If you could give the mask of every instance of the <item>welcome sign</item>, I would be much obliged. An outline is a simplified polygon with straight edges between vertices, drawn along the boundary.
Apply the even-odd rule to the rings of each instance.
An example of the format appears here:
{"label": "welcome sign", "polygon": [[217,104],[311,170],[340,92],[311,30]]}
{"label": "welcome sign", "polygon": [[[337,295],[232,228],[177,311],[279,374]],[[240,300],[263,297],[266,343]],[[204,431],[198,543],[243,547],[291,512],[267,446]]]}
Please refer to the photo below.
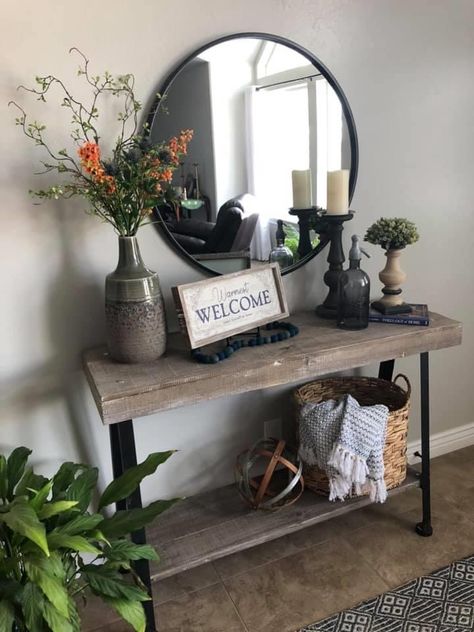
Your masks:
{"label": "welcome sign", "polygon": [[192,349],[196,348],[248,330],[289,315],[287,304],[282,285],[279,265],[274,263],[251,270],[229,274],[198,282],[174,287],[174,294]]}

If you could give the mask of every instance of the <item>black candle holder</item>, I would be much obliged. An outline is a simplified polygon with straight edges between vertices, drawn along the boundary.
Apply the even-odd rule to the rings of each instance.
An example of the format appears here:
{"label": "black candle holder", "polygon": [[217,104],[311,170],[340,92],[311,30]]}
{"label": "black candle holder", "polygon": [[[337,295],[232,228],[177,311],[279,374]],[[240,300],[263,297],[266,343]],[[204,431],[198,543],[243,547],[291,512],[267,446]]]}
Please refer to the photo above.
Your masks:
{"label": "black candle holder", "polygon": [[338,307],[338,284],[340,275],[343,270],[343,265],[345,258],[342,243],[342,234],[344,222],[352,220],[355,211],[350,211],[346,214],[329,214],[325,211],[320,211],[318,214],[325,226],[325,231],[330,242],[330,247],[327,260],[329,264],[329,268],[324,277],[324,282],[329,288],[328,295],[322,304],[316,307],[316,312],[319,317],[330,319],[336,319]]}
{"label": "black candle holder", "polygon": [[322,211],[321,207],[311,206],[312,207],[303,208],[291,207],[288,213],[298,218],[299,234],[299,241],[297,251],[301,259],[303,258],[312,252],[313,248],[310,237],[311,222],[311,218],[315,218]]}

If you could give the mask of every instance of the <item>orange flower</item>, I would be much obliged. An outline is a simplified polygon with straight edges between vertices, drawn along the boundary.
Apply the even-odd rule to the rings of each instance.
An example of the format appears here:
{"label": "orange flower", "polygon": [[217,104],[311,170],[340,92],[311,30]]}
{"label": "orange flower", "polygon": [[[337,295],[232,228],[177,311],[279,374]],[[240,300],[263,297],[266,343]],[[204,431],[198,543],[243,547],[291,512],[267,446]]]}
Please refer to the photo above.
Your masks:
{"label": "orange flower", "polygon": [[103,175],[102,183],[106,184],[108,194],[112,194],[115,193],[116,189],[115,180],[113,177],[114,176],[106,175],[104,177]]}
{"label": "orange flower", "polygon": [[87,173],[89,173],[94,181],[99,184],[105,184],[107,193],[110,194],[114,193],[116,189],[115,180],[112,176],[106,175],[104,170],[100,162],[100,149],[97,143],[87,142],[78,149],[78,154],[81,159],[81,165]]}
{"label": "orange flower", "polygon": [[168,148],[170,155],[170,160],[173,165],[177,166],[179,163],[179,155],[187,155],[187,144],[192,140],[193,134],[193,130],[188,129],[181,131],[178,137],[173,137],[169,140],[168,144]]}
{"label": "orange flower", "polygon": [[172,169],[168,168],[169,169],[165,169],[161,175],[161,178],[165,181],[170,183],[173,177],[173,173]]}
{"label": "orange flower", "polygon": [[100,149],[97,143],[87,142],[78,149],[78,154],[81,159],[81,165],[86,171],[92,175],[96,175],[101,168],[100,161]]}
{"label": "orange flower", "polygon": [[78,149],[78,153],[81,158],[88,159],[94,158],[98,160],[100,159],[100,149],[97,143],[87,142]]}

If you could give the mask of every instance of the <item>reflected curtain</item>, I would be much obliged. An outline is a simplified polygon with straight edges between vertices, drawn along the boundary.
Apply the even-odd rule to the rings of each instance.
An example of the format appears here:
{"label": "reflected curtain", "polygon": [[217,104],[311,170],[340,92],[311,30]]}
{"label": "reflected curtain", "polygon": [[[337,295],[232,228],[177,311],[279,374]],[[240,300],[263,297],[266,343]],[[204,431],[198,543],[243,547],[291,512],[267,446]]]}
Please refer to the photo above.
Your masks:
{"label": "reflected curtain", "polygon": [[248,188],[249,192],[255,196],[258,206],[259,217],[251,244],[251,258],[263,261],[267,260],[271,249],[271,242],[269,226],[269,208],[265,201],[266,182],[259,165],[265,158],[263,151],[263,137],[262,130],[259,124],[263,99],[259,98],[259,94],[255,86],[250,86],[246,91],[245,96],[246,136],[245,140],[246,152],[246,164]]}
{"label": "reflected curtain", "polygon": [[246,144],[247,174],[250,192],[257,197],[259,204],[260,216],[252,246],[252,256],[260,260],[267,260],[271,247],[276,218],[295,223],[295,219],[287,213],[292,204],[292,194],[291,173],[292,169],[306,169],[309,165],[308,90],[306,82],[272,89],[258,89],[255,85],[246,90]]}

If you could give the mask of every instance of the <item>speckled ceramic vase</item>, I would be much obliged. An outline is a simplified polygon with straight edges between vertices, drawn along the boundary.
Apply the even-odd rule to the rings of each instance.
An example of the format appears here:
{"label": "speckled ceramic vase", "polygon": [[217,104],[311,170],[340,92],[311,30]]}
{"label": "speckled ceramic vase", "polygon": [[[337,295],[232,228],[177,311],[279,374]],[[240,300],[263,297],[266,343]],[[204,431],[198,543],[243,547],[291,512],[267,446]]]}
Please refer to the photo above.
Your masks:
{"label": "speckled ceramic vase", "polygon": [[119,362],[128,363],[137,363],[153,361],[162,355],[166,348],[166,324],[164,304],[157,273],[146,268],[142,260],[137,239],[133,237],[119,237],[119,260],[116,270],[106,277],[106,315],[107,343],[111,358]]}

